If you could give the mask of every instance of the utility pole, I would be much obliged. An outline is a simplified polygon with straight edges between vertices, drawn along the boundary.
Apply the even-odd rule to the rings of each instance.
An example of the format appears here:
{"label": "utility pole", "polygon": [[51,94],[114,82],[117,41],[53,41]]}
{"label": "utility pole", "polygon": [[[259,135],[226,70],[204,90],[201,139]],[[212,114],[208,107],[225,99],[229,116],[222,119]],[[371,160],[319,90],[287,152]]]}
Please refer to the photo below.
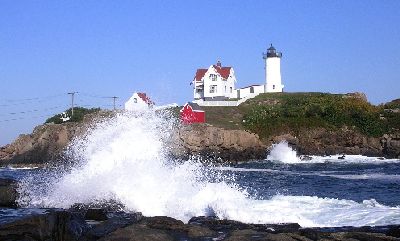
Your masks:
{"label": "utility pole", "polygon": [[70,92],[66,94],[71,95],[71,118],[73,117],[74,113],[74,95],[79,92]]}
{"label": "utility pole", "polygon": [[114,112],[116,109],[116,104],[115,106],[116,102],[116,99],[120,97],[112,96],[114,97],[109,97],[113,99],[113,106]]}

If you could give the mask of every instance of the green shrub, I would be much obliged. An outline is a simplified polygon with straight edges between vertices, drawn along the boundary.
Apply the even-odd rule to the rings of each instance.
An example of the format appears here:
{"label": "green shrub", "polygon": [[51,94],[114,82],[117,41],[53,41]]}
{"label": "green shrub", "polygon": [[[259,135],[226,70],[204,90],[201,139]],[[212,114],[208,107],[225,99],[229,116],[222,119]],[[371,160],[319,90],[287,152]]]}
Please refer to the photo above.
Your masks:
{"label": "green shrub", "polygon": [[[65,111],[66,114],[67,112],[67,116],[71,116],[73,117],[69,120],[65,122],[81,122],[86,114],[92,113],[100,111],[100,108],[93,108],[89,109],[82,107],[74,107],[74,115],[72,116],[72,109],[70,108]],[[63,123],[62,118],[61,120],[62,114],[57,114],[52,117],[48,118],[45,123],[52,123],[59,124]]]}
{"label": "green shrub", "polygon": [[259,101],[263,99],[267,103],[266,99],[273,98],[278,99],[278,104],[272,105],[251,105],[250,110],[244,116],[244,124],[245,128],[258,134],[263,137],[278,133],[284,130],[290,130],[296,132],[302,128],[315,127],[339,128],[343,126],[355,127],[361,132],[369,136],[379,136],[387,131],[389,125],[380,119],[381,108],[372,105],[362,99],[343,95],[339,95],[319,93],[280,93],[278,94],[262,94],[254,101]]}

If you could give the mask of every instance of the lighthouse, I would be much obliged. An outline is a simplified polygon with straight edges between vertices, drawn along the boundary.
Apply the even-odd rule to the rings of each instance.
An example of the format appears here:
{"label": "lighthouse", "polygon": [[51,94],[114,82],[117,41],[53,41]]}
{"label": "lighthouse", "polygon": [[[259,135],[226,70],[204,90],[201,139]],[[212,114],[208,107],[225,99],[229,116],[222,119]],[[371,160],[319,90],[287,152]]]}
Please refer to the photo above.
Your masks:
{"label": "lighthouse", "polygon": [[280,65],[280,61],[282,56],[282,52],[277,52],[275,48],[271,45],[267,50],[267,53],[263,53],[263,58],[265,61],[265,73],[266,83],[264,88],[264,92],[282,92],[283,90],[284,84],[283,86],[281,80]]}

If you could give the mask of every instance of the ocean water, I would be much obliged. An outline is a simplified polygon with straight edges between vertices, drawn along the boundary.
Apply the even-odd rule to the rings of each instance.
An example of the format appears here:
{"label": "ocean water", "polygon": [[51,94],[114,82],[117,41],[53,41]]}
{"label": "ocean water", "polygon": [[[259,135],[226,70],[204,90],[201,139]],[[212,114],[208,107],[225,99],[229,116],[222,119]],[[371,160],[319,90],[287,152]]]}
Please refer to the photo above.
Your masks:
{"label": "ocean water", "polygon": [[99,122],[82,138],[75,140],[65,153],[65,158],[71,162],[64,166],[45,169],[16,169],[6,168],[0,169],[0,176],[9,176],[19,179],[21,197],[18,203],[27,208],[67,208],[76,203],[100,203],[114,200],[123,204],[125,211],[140,211],[146,216],[166,215],[187,222],[192,216],[215,215],[221,218],[231,219],[249,223],[298,223],[304,227],[328,227],[400,224],[400,160],[385,159],[359,156],[337,156],[323,157],[313,156],[301,159],[284,141],[270,148],[270,154],[266,160],[255,160],[234,165],[218,166],[204,165],[196,161],[195,157],[185,162],[168,159],[168,142],[176,122],[168,114],[149,112],[139,113],[123,113],[112,119]]}

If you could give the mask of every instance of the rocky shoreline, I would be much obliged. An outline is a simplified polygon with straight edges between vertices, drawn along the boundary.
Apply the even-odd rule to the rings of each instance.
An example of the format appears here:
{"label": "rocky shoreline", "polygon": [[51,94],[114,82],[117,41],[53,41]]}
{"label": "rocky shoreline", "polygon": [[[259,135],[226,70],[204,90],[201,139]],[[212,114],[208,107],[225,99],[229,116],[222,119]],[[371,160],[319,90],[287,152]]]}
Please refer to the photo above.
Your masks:
{"label": "rocky shoreline", "polygon": [[[400,133],[386,134],[380,137],[367,137],[354,129],[346,127],[334,130],[330,130],[323,128],[316,128],[302,129],[294,134],[291,130],[262,140],[256,134],[240,129],[225,129],[207,124],[196,124],[194,125],[178,125],[173,133],[165,142],[170,156],[177,159],[187,159],[193,155],[205,161],[220,162],[234,162],[258,159],[263,159],[267,156],[269,147],[273,144],[285,140],[296,150],[299,155],[318,155],[322,156],[338,154],[375,156],[389,158],[400,158]],[[110,112],[102,112],[95,114],[88,114],[82,122],[69,122],[61,124],[46,124],[37,126],[31,134],[20,135],[14,142],[0,148],[0,165],[41,165],[62,160],[64,151],[74,138],[84,135],[96,121],[110,117]]]}
{"label": "rocky shoreline", "polygon": [[32,214],[11,222],[0,224],[0,239],[9,241],[16,240],[34,240],[40,241],[44,240],[61,241],[90,241],[94,240],[111,241],[141,241],[150,240],[155,241],[178,240],[224,240],[228,241],[241,240],[309,241],[314,240],[354,241],[369,240],[383,241],[394,240],[400,240],[400,225],[373,227],[316,228],[302,228],[297,224],[247,224],[231,220],[221,220],[215,217],[194,217],[186,224],[179,220],[164,216],[144,217],[141,213],[107,212],[103,209],[69,210],[47,209],[40,214]]}
{"label": "rocky shoreline", "polygon": [[[205,161],[220,162],[235,162],[266,158],[269,147],[273,144],[285,140],[301,155],[318,155],[322,156],[338,154],[374,156],[389,158],[400,158],[400,134],[387,134],[379,138],[367,137],[353,130],[345,128],[335,131],[327,130],[322,128],[309,130],[304,130],[299,133],[288,133],[271,137],[262,141],[257,135],[243,130],[228,130],[207,125],[193,125],[191,126],[183,126],[175,131],[167,142],[170,157],[187,160],[191,156],[196,156]],[[62,153],[74,137],[84,134],[88,126],[80,123],[66,123],[64,124],[49,124],[36,127],[31,135],[21,135],[12,143],[0,148],[0,165],[41,165],[62,160]]]}
{"label": "rocky shoreline", "polygon": [[[193,217],[186,223],[167,216],[146,217],[137,212],[129,212],[117,211],[119,205],[98,207],[92,207],[77,204],[69,209],[36,209],[16,208],[15,181],[7,179],[0,179],[0,212],[3,216],[0,220],[0,240],[11,241],[31,240],[40,241],[92,241],[96,240],[111,241],[121,240],[128,241],[139,241],[150,240],[154,241],[175,240],[191,240],[196,241],[205,240],[261,240],[292,241],[331,240],[340,241],[375,240],[379,241],[400,240],[400,225],[353,227],[303,228],[296,223],[282,224],[248,224],[232,220],[220,219],[214,216],[206,216]],[[9,219],[7,213],[13,213]]]}

